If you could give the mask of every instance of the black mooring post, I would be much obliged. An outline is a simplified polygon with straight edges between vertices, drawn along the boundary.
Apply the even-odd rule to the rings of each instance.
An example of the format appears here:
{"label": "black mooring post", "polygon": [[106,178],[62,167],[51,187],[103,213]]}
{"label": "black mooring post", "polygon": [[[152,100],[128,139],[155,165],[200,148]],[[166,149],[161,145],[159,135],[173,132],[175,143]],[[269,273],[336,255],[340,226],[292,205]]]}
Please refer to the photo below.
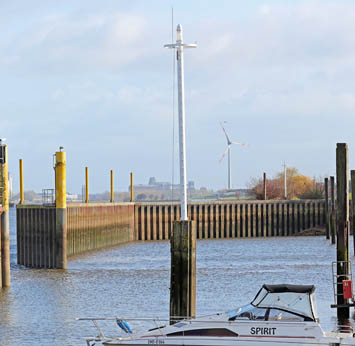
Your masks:
{"label": "black mooring post", "polygon": [[330,182],[331,206],[331,210],[330,227],[331,239],[331,243],[334,244],[336,243],[336,220],[335,201],[335,181],[334,176],[330,176]]}
{"label": "black mooring post", "polygon": [[329,202],[329,193],[328,178],[325,178],[324,181],[325,200],[325,207],[326,225],[326,239],[330,239],[330,221]]}
{"label": "black mooring post", "polygon": [[337,246],[337,317],[339,321],[349,319],[350,315],[350,308],[348,305],[348,300],[344,299],[343,290],[343,280],[348,280],[349,268],[348,262],[349,260],[349,182],[348,159],[348,147],[346,143],[337,143],[336,154],[336,168],[337,190]]}
{"label": "black mooring post", "polygon": [[194,221],[174,221],[173,232],[170,239],[171,249],[171,276],[170,299],[170,324],[174,324],[181,319],[195,317],[196,313],[196,227]]}
{"label": "black mooring post", "polygon": [[353,238],[354,254],[355,256],[355,170],[351,170],[351,184],[352,202],[352,218],[351,222]]}

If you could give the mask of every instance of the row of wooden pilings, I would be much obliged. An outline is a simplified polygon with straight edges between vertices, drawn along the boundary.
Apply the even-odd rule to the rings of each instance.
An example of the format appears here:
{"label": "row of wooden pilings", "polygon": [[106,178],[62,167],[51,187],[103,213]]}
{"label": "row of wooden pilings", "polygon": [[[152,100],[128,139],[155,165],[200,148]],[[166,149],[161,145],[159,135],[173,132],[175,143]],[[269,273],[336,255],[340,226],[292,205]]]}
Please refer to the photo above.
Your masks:
{"label": "row of wooden pilings", "polygon": [[[67,257],[89,251],[133,241],[168,240],[171,236],[174,222],[180,218],[180,209],[178,203],[115,203],[89,204],[67,204],[65,211],[65,220],[63,220],[63,209],[60,212],[58,224],[58,208],[45,206],[31,205],[17,205],[17,243],[18,263],[29,267],[42,268],[60,268],[62,253]],[[324,200],[304,200],[300,201],[233,201],[201,203],[192,203],[188,205],[189,219],[195,221],[197,239],[241,238],[256,237],[290,236],[300,234],[307,229],[323,227],[325,223]]]}
{"label": "row of wooden pilings", "polygon": [[30,205],[18,205],[16,210],[17,216],[17,263],[28,267],[39,268],[62,268],[62,253],[67,257],[102,248],[117,245],[135,240],[134,233],[134,207],[132,203],[83,204],[68,204],[65,209],[65,221],[61,222],[62,212],[60,210],[60,223],[58,223],[58,208],[48,206]]}
{"label": "row of wooden pilings", "polygon": [[[325,219],[324,200],[266,201],[223,201],[194,203],[188,204],[188,219],[196,222],[196,235],[198,239],[238,238],[255,237],[289,236],[299,234],[302,230],[325,226]],[[180,208],[178,204],[158,203],[137,203],[135,207],[135,231],[137,240],[162,240],[170,239],[174,220],[180,220]]]}

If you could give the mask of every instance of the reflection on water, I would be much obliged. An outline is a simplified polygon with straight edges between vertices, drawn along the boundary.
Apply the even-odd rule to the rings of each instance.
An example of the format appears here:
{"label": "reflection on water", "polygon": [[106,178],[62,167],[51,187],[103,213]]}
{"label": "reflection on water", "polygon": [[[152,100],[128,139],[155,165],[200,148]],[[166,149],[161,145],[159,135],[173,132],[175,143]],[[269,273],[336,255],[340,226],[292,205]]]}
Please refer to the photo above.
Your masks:
{"label": "reflection on water", "polygon": [[[16,264],[16,247],[15,210],[11,208],[11,254],[12,288],[0,293],[0,324],[1,328],[0,345],[12,346],[53,345],[85,345],[83,337],[95,335],[96,331],[89,322],[74,321],[74,317],[104,317],[121,316],[125,317],[160,316],[167,318],[169,310],[169,283],[170,250],[168,242],[138,242],[87,254],[73,258],[68,261],[68,270],[37,270],[21,267]],[[263,283],[315,284],[318,303],[318,310],[322,326],[327,329],[332,329],[335,323],[335,310],[329,309],[333,299],[331,277],[331,263],[335,258],[335,248],[322,237],[297,237],[287,238],[212,240],[202,240],[197,242],[197,311],[198,315],[233,309],[250,301]]]}

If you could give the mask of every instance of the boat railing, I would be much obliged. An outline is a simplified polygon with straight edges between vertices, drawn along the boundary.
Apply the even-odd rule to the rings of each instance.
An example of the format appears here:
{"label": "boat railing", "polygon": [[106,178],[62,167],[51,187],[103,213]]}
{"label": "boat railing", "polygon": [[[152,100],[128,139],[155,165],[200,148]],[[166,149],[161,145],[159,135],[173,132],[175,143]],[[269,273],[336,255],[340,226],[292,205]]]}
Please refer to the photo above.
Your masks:
{"label": "boat railing", "polygon": [[[118,339],[122,338],[129,339],[133,339],[142,332],[146,332],[148,330],[155,330],[162,335],[161,329],[167,326],[161,324],[166,322],[169,323],[169,319],[157,318],[131,318],[109,317],[105,317],[103,318],[77,318],[74,320],[81,321],[91,321],[97,330],[99,334],[94,338],[89,338],[86,340],[95,341],[101,341],[107,339]],[[115,326],[114,331],[112,328],[109,328],[110,332],[116,331],[116,336],[110,336],[105,332],[102,325],[106,321],[110,321],[114,323],[110,324]],[[126,323],[132,323],[132,327]],[[150,325],[150,328],[147,326]]]}

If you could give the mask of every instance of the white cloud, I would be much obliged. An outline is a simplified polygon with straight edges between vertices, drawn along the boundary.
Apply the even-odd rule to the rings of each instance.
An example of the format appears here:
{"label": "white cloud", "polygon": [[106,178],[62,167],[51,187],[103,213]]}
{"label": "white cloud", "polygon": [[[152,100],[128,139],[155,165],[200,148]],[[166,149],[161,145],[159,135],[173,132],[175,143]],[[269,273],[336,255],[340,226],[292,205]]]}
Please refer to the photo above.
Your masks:
{"label": "white cloud", "polygon": [[[14,46],[12,41],[5,44],[16,52],[17,60],[12,61],[21,63],[20,67],[30,66],[33,72],[43,69],[43,66],[50,66],[50,70],[54,72],[58,70],[69,73],[88,68],[99,68],[120,67],[125,64],[130,63],[142,55],[147,47],[144,43],[149,35],[146,29],[146,21],[142,16],[124,13],[103,13],[81,16],[76,13],[45,16],[31,26],[26,28],[26,33],[20,32],[15,34],[15,40],[20,42]],[[6,59],[0,57],[0,63]]]}

